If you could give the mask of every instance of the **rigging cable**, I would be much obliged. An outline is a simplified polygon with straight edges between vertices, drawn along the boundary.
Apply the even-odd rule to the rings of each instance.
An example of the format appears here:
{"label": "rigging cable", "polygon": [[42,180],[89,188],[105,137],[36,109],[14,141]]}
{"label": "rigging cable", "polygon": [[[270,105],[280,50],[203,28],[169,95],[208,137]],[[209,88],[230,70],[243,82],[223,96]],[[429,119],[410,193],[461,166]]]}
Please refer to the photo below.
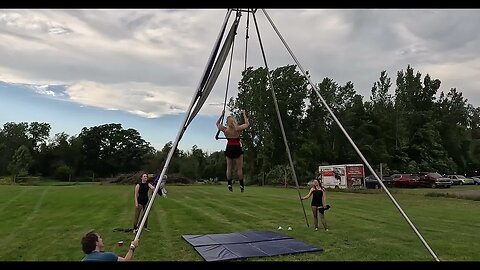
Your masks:
{"label": "rigging cable", "polygon": [[371,166],[351,138],[324,99],[320,94],[318,87],[313,83],[299,62],[282,36],[265,10],[266,9],[261,9],[279,37],[290,54],[303,74],[305,76],[315,92],[334,120],[338,125],[342,131],[356,151],[357,153],[375,177],[404,218],[433,257],[436,261],[440,261],[436,255],[408,217],[385,186]]}
{"label": "rigging cable", "polygon": [[[223,108],[223,112],[225,112],[228,94],[230,80],[231,74],[231,70],[233,59],[234,49],[236,32],[232,43],[231,53],[229,62],[229,66],[227,78],[226,89],[224,100]],[[227,139],[224,137],[219,137],[220,131],[221,130],[217,130],[215,137],[216,140],[221,139]],[[241,15],[241,11],[237,11],[237,19],[239,19]],[[221,122],[222,125],[223,123],[225,114],[223,114]]]}
{"label": "rigging cable", "polygon": [[309,225],[304,206],[301,194],[300,194],[298,181],[295,170],[289,147],[284,128],[279,108],[274,89],[273,82],[268,66],[263,45],[257,23],[255,13],[253,13],[253,17],[262,54],[265,65],[266,71],[275,107],[276,112],[283,138],[286,149],[287,154],[292,172],[292,175],[295,181],[299,198],[303,211],[307,228]]}

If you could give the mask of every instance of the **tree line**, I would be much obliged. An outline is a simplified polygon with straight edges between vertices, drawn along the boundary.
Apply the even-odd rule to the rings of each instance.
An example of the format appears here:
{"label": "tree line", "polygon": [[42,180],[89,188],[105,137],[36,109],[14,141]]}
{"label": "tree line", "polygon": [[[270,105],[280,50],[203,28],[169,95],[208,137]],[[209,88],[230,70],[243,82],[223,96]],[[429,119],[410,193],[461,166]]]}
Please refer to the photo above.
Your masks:
{"label": "tree line", "polygon": [[[376,169],[381,162],[386,173],[397,172],[415,173],[421,171],[434,171],[442,173],[460,173],[474,175],[480,168],[480,109],[471,105],[455,87],[446,92],[439,92],[441,80],[419,73],[409,66],[404,70],[398,70],[394,86],[386,71],[381,72],[378,81],[373,83],[369,100],[357,93],[352,82],[341,85],[329,78],[324,78],[317,86],[320,93],[370,164]],[[250,67],[243,72],[236,97],[232,97],[227,104],[231,112],[246,109],[251,125],[242,135],[245,180],[249,183],[282,183],[286,178],[292,184],[286,151],[271,92],[274,89],[297,175],[301,182],[306,182],[315,176],[318,165],[352,163],[363,163],[341,130],[324,107],[304,76],[298,72],[295,65],[289,65],[270,70]],[[173,142],[169,142],[160,150],[156,150],[134,129],[123,129],[121,124],[114,123],[91,127],[84,127],[78,136],[70,136],[62,132],[50,138],[51,126],[47,123],[7,122],[0,129],[0,175],[40,175],[64,180],[73,175],[79,177],[95,174],[99,177],[109,177],[141,170],[155,172],[162,169]],[[184,151],[177,149],[170,163],[168,173],[176,173],[194,179],[224,179],[226,162],[222,151],[208,153],[194,145],[190,150]],[[267,71],[272,80],[268,80]]]}

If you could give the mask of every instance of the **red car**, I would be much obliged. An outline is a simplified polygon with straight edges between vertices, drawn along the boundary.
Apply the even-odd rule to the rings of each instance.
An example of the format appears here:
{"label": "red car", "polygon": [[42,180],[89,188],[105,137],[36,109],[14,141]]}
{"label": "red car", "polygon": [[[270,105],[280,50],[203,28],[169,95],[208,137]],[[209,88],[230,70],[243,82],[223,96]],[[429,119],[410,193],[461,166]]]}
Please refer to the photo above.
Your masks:
{"label": "red car", "polygon": [[393,174],[392,176],[391,174],[392,180],[392,186],[397,187],[418,187],[419,185],[419,176],[415,174]]}
{"label": "red car", "polygon": [[450,188],[453,183],[451,179],[444,177],[438,173],[428,172],[420,172],[419,175],[419,182],[421,186],[431,187],[434,188],[441,187]]}

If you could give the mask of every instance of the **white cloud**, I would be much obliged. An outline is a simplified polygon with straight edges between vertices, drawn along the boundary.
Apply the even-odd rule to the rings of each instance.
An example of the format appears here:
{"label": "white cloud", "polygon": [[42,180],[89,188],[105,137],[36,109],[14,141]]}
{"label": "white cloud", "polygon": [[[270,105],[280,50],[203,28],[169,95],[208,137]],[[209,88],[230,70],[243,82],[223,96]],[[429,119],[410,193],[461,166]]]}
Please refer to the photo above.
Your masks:
{"label": "white cloud", "polygon": [[[445,94],[449,92],[451,88],[455,88],[459,91],[463,93],[463,97],[468,99],[468,102],[478,107],[480,103],[480,81],[472,79],[479,76],[480,72],[480,58],[476,58],[468,61],[452,62],[441,64],[428,64],[421,67],[421,70],[424,70],[429,73],[432,78],[441,80],[441,86],[438,93],[439,95],[442,90]],[[452,72],[452,70],[460,71],[458,72]]]}
{"label": "white cloud", "polygon": [[186,89],[163,88],[147,83],[135,83],[107,85],[86,81],[81,81],[66,88],[66,93],[71,100],[80,104],[104,108],[110,110],[121,110],[144,117],[153,118],[167,114],[177,114],[185,111],[189,103],[181,93]]}
{"label": "white cloud", "polygon": [[52,91],[48,89],[49,85],[45,85],[33,86],[34,85],[30,86],[34,91],[40,94],[45,95],[46,95],[54,97],[56,96],[55,92]]}
{"label": "white cloud", "polygon": [[54,22],[43,16],[34,12],[24,12],[20,13],[13,11],[14,12],[0,14],[0,24],[4,24],[8,27],[13,27],[20,31],[25,30],[30,31],[28,30],[46,32],[51,28],[54,27],[62,27],[58,23]]}
{"label": "white cloud", "polygon": [[[0,10],[0,80],[38,84],[60,83],[70,85],[67,92],[72,101],[85,105],[124,111],[150,118],[168,114],[183,113],[189,105],[227,10],[147,10]],[[442,90],[456,87],[476,106],[480,106],[480,93],[477,79],[479,72],[478,46],[480,39],[477,29],[480,22],[480,10],[377,10],[369,9],[349,10],[345,9],[301,10],[274,9],[266,10],[304,68],[309,71],[314,81],[319,82],[325,77],[330,77],[342,85],[349,81],[353,82],[358,92],[366,97],[370,95],[370,89],[382,70],[386,70],[394,82],[396,73],[409,65],[424,75],[428,74],[442,81]],[[262,12],[258,10],[256,14],[268,62],[270,68],[294,63]],[[236,86],[244,66],[246,13],[238,30],[229,96],[235,95]],[[216,114],[223,106],[225,89],[227,62],[210,96],[200,114]],[[247,65],[256,67],[264,65],[253,21],[250,17]]]}

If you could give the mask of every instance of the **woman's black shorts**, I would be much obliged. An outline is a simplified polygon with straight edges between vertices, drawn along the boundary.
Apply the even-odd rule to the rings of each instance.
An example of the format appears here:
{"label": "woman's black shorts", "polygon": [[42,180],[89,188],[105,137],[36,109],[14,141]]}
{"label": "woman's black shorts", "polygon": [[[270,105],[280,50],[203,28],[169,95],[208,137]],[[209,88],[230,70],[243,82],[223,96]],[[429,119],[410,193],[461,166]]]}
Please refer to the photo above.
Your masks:
{"label": "woman's black shorts", "polygon": [[224,154],[225,152],[226,157],[233,159],[235,159],[241,156],[243,153],[242,147],[239,145],[227,145]]}
{"label": "woman's black shorts", "polygon": [[137,203],[140,205],[146,206],[148,203],[148,196],[147,198],[141,197],[137,197]]}
{"label": "woman's black shorts", "polygon": [[326,208],[325,207],[324,209],[322,205],[316,206],[318,205],[311,205],[317,207],[317,210],[323,215],[326,210],[330,209],[330,205],[327,205]]}

